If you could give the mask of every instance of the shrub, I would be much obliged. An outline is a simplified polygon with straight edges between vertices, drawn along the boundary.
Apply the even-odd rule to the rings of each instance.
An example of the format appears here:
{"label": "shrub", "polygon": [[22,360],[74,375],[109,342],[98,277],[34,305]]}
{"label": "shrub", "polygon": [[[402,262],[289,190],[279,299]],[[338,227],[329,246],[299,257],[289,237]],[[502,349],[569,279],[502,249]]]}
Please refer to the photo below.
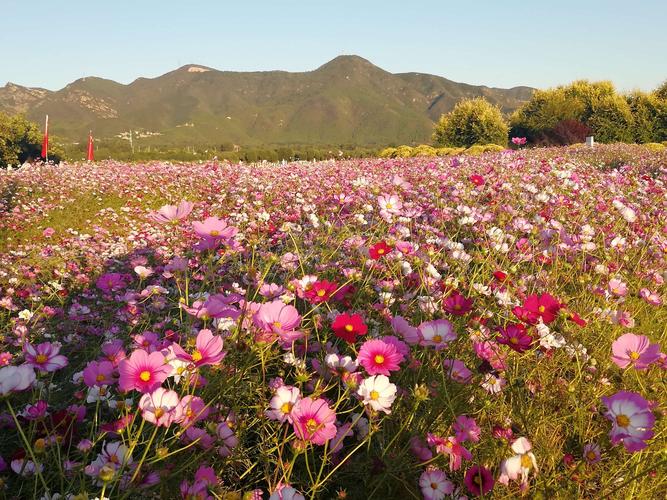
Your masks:
{"label": "shrub", "polygon": [[[27,161],[31,161],[40,158],[41,152],[42,136],[37,124],[29,121],[22,115],[11,116],[7,114],[0,112],[0,168],[5,168],[9,165],[19,165]],[[62,148],[52,140],[49,150],[49,159],[57,163],[62,159],[63,155]]]}
{"label": "shrub", "polygon": [[412,149],[410,146],[402,145],[397,148],[394,157],[397,158],[407,158],[412,156]]}
{"label": "shrub", "polygon": [[647,143],[642,145],[653,152],[661,152],[667,149],[667,144],[663,143]]}
{"label": "shrub", "polygon": [[431,157],[437,155],[437,151],[434,147],[427,145],[420,145],[412,149],[412,156],[426,156]]}
{"label": "shrub", "polygon": [[397,148],[392,147],[388,147],[380,151],[379,156],[379,157],[384,158],[391,158],[395,157],[396,152]]}
{"label": "shrub", "polygon": [[442,116],[434,129],[433,139],[435,146],[451,146],[468,147],[478,144],[486,144],[490,143],[507,144],[508,128],[499,108],[491,104],[483,98],[476,98],[459,102],[450,113]]}

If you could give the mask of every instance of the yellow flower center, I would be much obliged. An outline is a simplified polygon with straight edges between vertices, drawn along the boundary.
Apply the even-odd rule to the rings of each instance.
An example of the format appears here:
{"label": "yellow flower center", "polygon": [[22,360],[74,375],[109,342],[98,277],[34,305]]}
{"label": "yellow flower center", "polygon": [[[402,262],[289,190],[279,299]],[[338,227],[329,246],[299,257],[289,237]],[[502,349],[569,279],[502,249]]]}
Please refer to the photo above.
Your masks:
{"label": "yellow flower center", "polygon": [[314,433],[319,427],[319,425],[315,419],[311,418],[307,420],[306,424],[306,428],[309,433]]}
{"label": "yellow flower center", "polygon": [[351,332],[355,329],[354,328],[352,324],[349,324],[345,325],[345,329],[347,332]]}
{"label": "yellow flower center", "polygon": [[154,411],[154,413],[155,417],[159,419],[161,417],[165,414],[165,411],[161,408],[156,408]]}
{"label": "yellow flower center", "polygon": [[545,310],[545,306],[541,305],[542,306],[539,306],[538,310],[540,313],[544,313],[546,309]]}
{"label": "yellow flower center", "polygon": [[590,462],[596,459],[597,457],[596,453],[593,451],[591,450],[587,452],[586,456]]}
{"label": "yellow flower center", "polygon": [[530,456],[527,454],[525,454],[521,456],[521,466],[524,468],[530,469],[532,466],[532,462]]}
{"label": "yellow flower center", "polygon": [[273,326],[278,329],[281,329],[282,327],[282,323],[278,321],[277,321],[273,323]]}
{"label": "yellow flower center", "polygon": [[630,420],[629,417],[623,414],[621,414],[616,417],[616,422],[618,426],[622,427],[626,427],[630,424]]}
{"label": "yellow flower center", "polygon": [[629,353],[629,357],[633,360],[635,360],[639,359],[640,355],[638,352],[634,351],[633,351]]}
{"label": "yellow flower center", "polygon": [[377,391],[373,390],[372,390],[369,395],[371,400],[375,400],[379,399],[379,394]]}
{"label": "yellow flower center", "polygon": [[216,230],[212,230],[211,232],[210,230],[210,235],[214,237],[219,236],[220,232]]}
{"label": "yellow flower center", "polygon": [[151,375],[150,371],[146,370],[145,370],[140,373],[139,377],[142,381],[147,382],[151,379]]}
{"label": "yellow flower center", "polygon": [[387,209],[391,209],[393,208],[393,204],[391,203],[386,203],[386,207]]}
{"label": "yellow flower center", "polygon": [[98,374],[96,377],[96,381],[99,382],[103,381],[105,378],[106,377],[102,374]]}
{"label": "yellow flower center", "polygon": [[442,340],[442,336],[438,334],[437,334],[433,336],[432,339],[433,342],[440,343]]}
{"label": "yellow flower center", "polygon": [[430,482],[430,486],[433,490],[437,490],[438,488],[438,484],[434,482],[432,482],[431,484]]}
{"label": "yellow flower center", "polygon": [[510,340],[510,343],[514,344],[518,344],[518,339],[516,337],[512,337],[508,340]]}
{"label": "yellow flower center", "polygon": [[385,359],[383,355],[380,354],[376,354],[374,358],[375,363],[380,364],[384,363]]}
{"label": "yellow flower center", "polygon": [[47,356],[44,354],[38,354],[35,359],[37,363],[42,364],[48,361],[48,356]]}
{"label": "yellow flower center", "polygon": [[377,252],[379,255],[383,255],[385,252],[385,250],[383,248],[379,248],[377,251]]}
{"label": "yellow flower center", "polygon": [[195,362],[200,361],[203,357],[203,356],[199,350],[194,350],[191,356],[193,361]]}
{"label": "yellow flower center", "polygon": [[317,291],[317,296],[319,297],[323,297],[326,293],[327,292],[323,289],[321,289]]}
{"label": "yellow flower center", "polygon": [[455,304],[453,308],[453,309],[458,311],[462,309],[462,306],[459,304]]}
{"label": "yellow flower center", "polygon": [[281,405],[280,410],[282,413],[286,414],[290,413],[292,406],[293,405],[289,402],[286,402]]}

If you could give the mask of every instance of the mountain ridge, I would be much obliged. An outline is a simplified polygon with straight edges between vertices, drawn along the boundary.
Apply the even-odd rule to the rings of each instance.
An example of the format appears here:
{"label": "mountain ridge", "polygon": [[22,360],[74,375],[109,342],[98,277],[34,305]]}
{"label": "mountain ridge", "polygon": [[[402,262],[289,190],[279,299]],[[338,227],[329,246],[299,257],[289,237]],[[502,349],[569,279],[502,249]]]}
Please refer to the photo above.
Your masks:
{"label": "mountain ridge", "polygon": [[93,76],[82,77],[55,91],[8,83],[0,89],[0,111],[25,114],[31,119],[40,121],[49,113],[51,131],[66,140],[77,141],[91,129],[100,137],[116,137],[130,130],[143,131],[145,144],[157,145],[218,144],[223,142],[248,145],[277,144],[355,144],[359,145],[428,142],[434,122],[463,98],[483,96],[509,113],[529,99],[533,89],[523,86],[506,89],[455,82],[440,76],[417,72],[391,73],[358,56],[341,55],[310,71],[292,72],[278,70],[243,72],[218,70],[204,65],[188,64],[154,78],[140,77],[127,84]]}

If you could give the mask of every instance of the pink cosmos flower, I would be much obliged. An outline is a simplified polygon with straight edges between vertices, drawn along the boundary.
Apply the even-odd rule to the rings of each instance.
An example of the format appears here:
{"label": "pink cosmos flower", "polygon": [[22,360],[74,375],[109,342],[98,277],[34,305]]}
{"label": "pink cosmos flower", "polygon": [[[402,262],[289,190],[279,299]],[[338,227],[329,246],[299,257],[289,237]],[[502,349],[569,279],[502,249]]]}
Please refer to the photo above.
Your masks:
{"label": "pink cosmos flower", "polygon": [[301,321],[301,317],[296,308],[291,305],[286,304],[280,300],[275,300],[271,302],[262,304],[253,316],[253,321],[257,327],[267,332],[279,333],[293,331],[299,328]]}
{"label": "pink cosmos flower", "polygon": [[189,314],[203,320],[207,321],[214,318],[226,318],[237,319],[240,315],[240,311],[231,304],[238,302],[238,295],[232,295],[228,296],[220,294],[211,295],[206,301],[195,301],[191,307],[181,305],[182,308]]}
{"label": "pink cosmos flower", "polygon": [[540,295],[529,295],[522,306],[518,306],[513,309],[513,313],[522,321],[528,324],[536,324],[541,317],[544,324],[548,324],[555,320],[556,316],[561,308],[561,304],[554,297],[547,293]]}
{"label": "pink cosmos flower", "polygon": [[454,430],[456,439],[461,442],[470,441],[479,443],[481,431],[474,418],[469,417],[465,415],[459,415],[456,419],[453,425],[453,430]]}
{"label": "pink cosmos flower", "polygon": [[172,367],[167,363],[163,354],[159,352],[148,353],[141,349],[137,349],[127,358],[121,361],[119,365],[119,389],[122,391],[127,391],[135,389],[143,393],[148,393],[158,388],[171,373]]}
{"label": "pink cosmos flower", "polygon": [[378,196],[378,203],[381,210],[380,213],[383,214],[400,214],[403,205],[398,196],[394,195],[383,194],[383,195]]}
{"label": "pink cosmos flower", "polygon": [[420,334],[417,328],[409,324],[402,316],[396,316],[392,319],[391,324],[392,328],[396,334],[400,335],[408,344],[414,345],[419,343],[422,339]]}
{"label": "pink cosmos flower", "polygon": [[172,423],[179,422],[182,418],[182,408],[179,404],[179,399],[178,394],[174,391],[159,387],[152,392],[144,394],[139,402],[139,407],[142,412],[142,417],[147,421],[157,426],[169,427]]}
{"label": "pink cosmos flower", "polygon": [[336,435],[336,428],[335,424],[336,416],[335,412],[331,409],[324,399],[320,398],[316,400],[309,398],[303,398],[294,405],[291,415],[293,420],[293,429],[298,438],[305,441],[309,441],[321,446]]}
{"label": "pink cosmos flower", "polygon": [[609,281],[608,286],[608,290],[610,294],[620,297],[626,296],[628,292],[628,288],[626,284],[620,279],[614,278]]}
{"label": "pink cosmos flower", "polygon": [[180,422],[179,422],[182,427],[188,427],[198,422],[207,418],[211,411],[202,398],[191,395],[186,395],[179,401],[180,411],[182,418]]}
{"label": "pink cosmos flower", "polygon": [[220,422],[216,428],[216,433],[218,437],[222,442],[222,445],[218,448],[218,452],[221,456],[226,457],[231,456],[232,452],[232,449],[238,445],[239,441],[233,431],[229,426],[228,422]]}
{"label": "pink cosmos flower", "polygon": [[123,340],[118,339],[107,342],[102,345],[102,352],[107,360],[111,362],[114,367],[117,367],[120,362],[127,356],[123,347]]}
{"label": "pink cosmos flower", "polygon": [[68,359],[63,355],[59,354],[60,348],[60,344],[56,343],[45,342],[34,346],[28,343],[24,344],[23,348],[25,359],[25,364],[34,368],[42,372],[54,372],[68,365]]}
{"label": "pink cosmos flower", "polygon": [[174,205],[163,205],[158,211],[150,213],[148,217],[154,221],[161,224],[172,223],[177,223],[188,216],[191,212],[193,208],[193,203],[184,200],[180,202],[178,206]]}
{"label": "pink cosmos flower", "polygon": [[469,383],[472,377],[472,373],[466,366],[464,362],[457,359],[445,359],[443,362],[443,366],[447,374],[451,379],[463,384]]}
{"label": "pink cosmos flower", "polygon": [[662,299],[659,294],[652,291],[646,288],[642,288],[639,292],[639,296],[649,304],[653,306],[658,306],[662,305]]}
{"label": "pink cosmos flower", "polygon": [[516,145],[518,146],[525,145],[527,142],[527,138],[525,137],[512,137],[511,142]]}
{"label": "pink cosmos flower", "polygon": [[440,500],[444,499],[446,495],[452,495],[454,492],[455,486],[447,477],[445,473],[441,470],[436,468],[429,468],[422,473],[419,480],[419,484],[424,500]]}
{"label": "pink cosmos flower", "polygon": [[410,440],[410,449],[414,456],[421,461],[424,462],[431,460],[433,458],[433,454],[424,441],[418,436],[413,436]]}
{"label": "pink cosmos flower", "polygon": [[357,360],[364,368],[369,375],[377,375],[379,374],[389,376],[391,372],[399,369],[404,357],[400,354],[395,346],[380,339],[371,339],[363,343],[358,354]]}
{"label": "pink cosmos flower", "polygon": [[656,418],[651,411],[648,402],[638,394],[625,391],[620,391],[609,397],[603,397],[602,401],[606,408],[605,417],[612,422],[612,428],[610,432],[610,437],[612,444],[622,443],[627,451],[632,452],[639,451],[647,446],[645,441],[652,438],[654,434],[652,429]]}
{"label": "pink cosmos flower", "polygon": [[221,336],[215,335],[208,329],[202,329],[198,334],[196,340],[195,349],[190,353],[186,352],[181,346],[175,343],[171,346],[177,359],[191,363],[196,367],[200,367],[206,365],[217,365],[225,356],[227,352],[223,352],[223,340]]}
{"label": "pink cosmos flower", "polygon": [[338,285],[336,283],[325,280],[319,280],[311,284],[309,289],[305,291],[304,295],[312,304],[319,304],[327,301],[331,299],[338,289]]}
{"label": "pink cosmos flower", "polygon": [[278,298],[285,293],[285,289],[283,286],[273,283],[269,284],[265,283],[261,285],[259,290],[259,294],[268,299]]}
{"label": "pink cosmos flower", "polygon": [[226,220],[215,217],[209,217],[202,221],[197,221],[193,223],[193,229],[197,235],[203,238],[208,238],[216,240],[221,239],[230,239],[237,234],[238,230],[237,227],[229,226]]}
{"label": "pink cosmos flower", "polygon": [[651,344],[648,337],[641,335],[637,335],[628,333],[621,336],[612,343],[612,361],[621,368],[625,368],[631,366],[639,370],[644,370],[651,364],[657,361],[660,357],[660,344]]}
{"label": "pink cosmos flower", "polygon": [[450,472],[461,469],[462,459],[468,460],[472,460],[472,455],[469,450],[462,446],[457,438],[453,436],[451,436],[445,439],[436,435],[429,433],[427,436],[427,441],[429,445],[435,448],[436,452],[449,455],[449,460]]}
{"label": "pink cosmos flower", "polygon": [[583,457],[588,464],[592,465],[598,463],[601,459],[601,449],[599,445],[595,443],[587,443],[583,449]]}
{"label": "pink cosmos flower", "polygon": [[421,323],[418,328],[419,333],[422,338],[420,345],[427,346],[434,346],[438,350],[444,349],[449,343],[457,338],[457,335],[451,322],[445,319],[440,319]]}
{"label": "pink cosmos flower", "polygon": [[0,396],[4,396],[12,392],[16,392],[25,390],[32,386],[36,378],[34,370],[29,365],[23,365],[19,366],[7,366],[0,368]]}
{"label": "pink cosmos flower", "polygon": [[83,372],[83,379],[85,384],[89,387],[97,386],[99,387],[107,385],[112,385],[114,382],[113,374],[114,368],[113,364],[109,361],[104,360],[102,361],[93,361],[89,362]]}

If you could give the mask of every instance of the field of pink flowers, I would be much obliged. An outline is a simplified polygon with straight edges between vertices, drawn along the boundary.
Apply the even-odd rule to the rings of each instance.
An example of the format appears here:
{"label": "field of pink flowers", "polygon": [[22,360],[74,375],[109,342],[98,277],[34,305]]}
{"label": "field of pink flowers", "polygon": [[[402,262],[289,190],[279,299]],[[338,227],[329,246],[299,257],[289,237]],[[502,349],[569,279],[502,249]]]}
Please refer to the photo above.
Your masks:
{"label": "field of pink flowers", "polygon": [[114,162],[37,167],[0,174],[0,498],[367,499],[516,498],[663,498],[667,492],[666,357],[667,339],[667,155],[635,146],[602,146],[595,149],[559,148],[499,152],[475,157],[353,160],[279,165],[167,164],[126,165]]}

